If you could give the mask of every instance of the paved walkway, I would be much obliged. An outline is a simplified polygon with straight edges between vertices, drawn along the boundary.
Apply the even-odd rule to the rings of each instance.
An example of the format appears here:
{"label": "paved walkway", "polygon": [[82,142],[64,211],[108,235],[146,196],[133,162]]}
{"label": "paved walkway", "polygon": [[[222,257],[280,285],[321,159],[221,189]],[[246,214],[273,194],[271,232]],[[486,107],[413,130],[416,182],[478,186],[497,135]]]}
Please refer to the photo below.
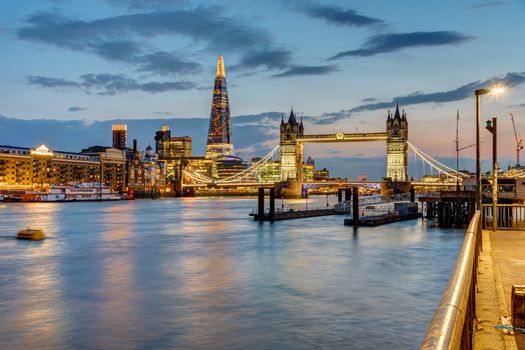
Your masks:
{"label": "paved walkway", "polygon": [[508,231],[502,230],[497,232],[483,231],[483,249],[480,257],[478,269],[478,292],[476,297],[477,307],[476,314],[478,318],[477,331],[475,332],[474,349],[512,349],[525,350],[525,335],[512,335],[506,334],[501,330],[495,330],[495,324],[510,323],[511,309],[511,297],[512,285],[525,285],[525,231]]}

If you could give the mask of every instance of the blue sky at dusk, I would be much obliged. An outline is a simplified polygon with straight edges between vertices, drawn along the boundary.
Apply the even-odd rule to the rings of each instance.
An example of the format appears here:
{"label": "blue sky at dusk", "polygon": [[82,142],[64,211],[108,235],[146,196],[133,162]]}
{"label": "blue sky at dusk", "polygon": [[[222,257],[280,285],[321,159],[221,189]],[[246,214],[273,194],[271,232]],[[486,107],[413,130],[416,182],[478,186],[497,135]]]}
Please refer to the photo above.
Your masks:
{"label": "blue sky at dusk", "polygon": [[[14,1],[2,0],[0,4],[0,115],[8,118],[29,119],[85,120],[87,124],[102,120],[168,118],[208,118],[217,56],[224,54],[232,116],[264,115],[269,112],[288,113],[291,106],[306,119],[306,133],[342,131],[383,131],[387,110],[394,108],[396,100],[407,111],[410,128],[408,139],[431,155],[453,157],[456,110],[460,111],[460,142],[464,145],[474,143],[474,89],[504,82],[509,88],[505,95],[497,98],[483,96],[482,119],[499,116],[500,149],[503,156],[514,157],[514,138],[508,112],[514,112],[518,128],[525,134],[525,47],[523,43],[525,1],[287,1],[73,0],[37,0]],[[243,157],[255,155],[277,142],[278,134],[273,134],[275,118],[263,117],[244,120],[243,135],[233,135],[233,141]],[[319,159],[334,157],[378,157],[385,154],[384,143],[306,146],[305,153]],[[251,133],[263,133],[269,136],[253,144],[235,139]],[[490,155],[490,134],[483,131],[484,154]],[[194,144],[194,154],[203,153],[204,145]],[[9,136],[0,124],[0,140]],[[465,150],[463,157],[472,157],[474,150]],[[171,127],[177,132],[176,120]]]}

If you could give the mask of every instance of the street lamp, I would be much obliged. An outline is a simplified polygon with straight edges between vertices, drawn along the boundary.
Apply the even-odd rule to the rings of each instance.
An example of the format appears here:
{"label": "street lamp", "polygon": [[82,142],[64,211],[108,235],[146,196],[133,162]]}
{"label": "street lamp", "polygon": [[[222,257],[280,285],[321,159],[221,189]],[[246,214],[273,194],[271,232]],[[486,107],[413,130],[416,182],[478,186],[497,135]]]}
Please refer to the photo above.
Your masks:
{"label": "street lamp", "polygon": [[493,216],[493,231],[497,231],[497,221],[498,217],[497,212],[498,188],[497,173],[498,169],[497,160],[497,118],[493,116],[492,121],[487,121],[486,129],[493,134],[493,168],[492,191]]}
{"label": "street lamp", "polygon": [[503,93],[505,89],[503,86],[496,86],[492,88],[483,88],[475,90],[476,104],[476,182],[477,188],[476,197],[477,209],[482,211],[482,199],[481,176],[481,170],[480,147],[480,95],[498,95]]}

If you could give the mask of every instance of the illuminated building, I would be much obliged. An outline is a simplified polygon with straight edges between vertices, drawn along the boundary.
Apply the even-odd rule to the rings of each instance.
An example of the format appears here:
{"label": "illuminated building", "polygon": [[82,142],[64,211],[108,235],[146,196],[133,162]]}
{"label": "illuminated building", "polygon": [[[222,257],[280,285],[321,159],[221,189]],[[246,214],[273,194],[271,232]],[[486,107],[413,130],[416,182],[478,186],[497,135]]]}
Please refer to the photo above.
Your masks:
{"label": "illuminated building", "polygon": [[215,163],[212,159],[207,159],[204,157],[190,157],[183,160],[182,165],[186,169],[191,172],[195,172],[209,177],[215,177],[217,173]]}
{"label": "illuminated building", "polygon": [[156,132],[155,139],[155,153],[157,153],[160,160],[172,160],[180,158],[191,157],[192,149],[192,141],[191,137],[187,136],[179,137],[172,137],[170,129],[168,125],[163,125],[160,130]]}
{"label": "illuminated building", "polygon": [[118,149],[112,148],[108,148],[105,152],[101,153],[99,157],[101,166],[101,182],[109,186],[114,190],[121,191],[125,188],[126,174],[126,157],[125,152]]}
{"label": "illuminated building", "polygon": [[[266,162],[263,166],[263,164],[259,165],[257,173],[257,177],[260,182],[279,182],[281,178],[281,168],[280,161],[275,161],[271,162]],[[251,165],[254,165],[262,159],[261,157],[257,157],[251,159]]]}
{"label": "illuminated building", "polygon": [[321,180],[321,181],[330,179],[329,174],[329,170],[328,170],[325,168],[321,169],[323,170],[314,170],[313,176],[315,181]]}
{"label": "illuminated building", "polygon": [[217,173],[216,174],[216,178],[223,179],[232,176],[248,168],[249,167],[249,163],[237,157],[233,156],[219,156],[214,159]]}
{"label": "illuminated building", "polygon": [[126,152],[127,161],[126,164],[126,187],[129,189],[141,188],[145,185],[144,172],[144,165],[141,159],[141,155],[137,148],[137,140],[133,140],[133,148],[131,152]]}
{"label": "illuminated building", "polygon": [[170,159],[169,148],[169,141],[171,137],[170,127],[167,125],[162,125],[160,130],[156,132],[154,140],[155,140],[155,151],[158,156],[160,160]]}
{"label": "illuminated building", "polygon": [[315,164],[314,158],[308,157],[307,161],[303,165],[303,181],[306,182],[310,182],[314,180]]}
{"label": "illuminated building", "polygon": [[206,151],[206,158],[211,159],[221,156],[229,156],[233,155],[233,145],[231,142],[230,115],[230,111],[227,88],[226,81],[226,77],[223,57],[219,56],[217,64],[216,78],[214,86],[212,103],[208,136]]}
{"label": "illuminated building", "polygon": [[404,110],[401,116],[398,105],[396,105],[396,110],[394,116],[392,117],[389,110],[386,123],[387,141],[387,177],[392,179],[392,181],[407,181],[408,179],[407,145],[408,135],[408,124],[406,114]]}
{"label": "illuminated building", "polygon": [[158,155],[153,151],[152,147],[148,145],[144,152],[143,160],[144,174],[144,186],[147,188],[164,189],[166,186],[165,176],[166,174],[165,168],[163,162],[159,162]]}
{"label": "illuminated building", "polygon": [[34,148],[5,146],[0,146],[0,188],[9,189],[25,188],[26,189],[47,187],[54,184],[73,182],[95,182],[100,180],[100,162],[97,158],[84,154],[68,152],[53,151],[44,145]]}
{"label": "illuminated building", "polygon": [[125,124],[113,124],[112,126],[113,142],[113,148],[117,149],[122,150],[126,149],[127,145],[127,125]]}

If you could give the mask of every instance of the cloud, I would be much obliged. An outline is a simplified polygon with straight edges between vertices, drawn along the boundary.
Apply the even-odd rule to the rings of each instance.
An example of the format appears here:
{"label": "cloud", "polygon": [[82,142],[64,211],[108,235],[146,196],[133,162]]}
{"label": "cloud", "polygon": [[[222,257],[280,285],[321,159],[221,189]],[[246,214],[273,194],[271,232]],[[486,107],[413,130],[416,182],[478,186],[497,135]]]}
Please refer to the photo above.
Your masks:
{"label": "cloud", "polygon": [[373,56],[378,54],[398,51],[406,48],[417,47],[439,46],[463,43],[472,39],[471,37],[455,31],[437,31],[433,32],[418,32],[404,33],[380,34],[372,36],[364,43],[360,49],[345,51],[339,53],[330,58],[330,60],[338,59],[344,57],[364,57]]}
{"label": "cloud", "polygon": [[339,69],[334,65],[309,66],[296,65],[283,72],[272,76],[278,78],[297,76],[312,75],[322,75],[331,73],[336,71]]}
{"label": "cloud", "polygon": [[[457,101],[473,97],[474,91],[481,88],[502,85],[511,88],[525,83],[525,72],[510,72],[505,75],[501,76],[492,77],[482,81],[471,82],[463,85],[455,89],[441,92],[436,92],[426,93],[419,91],[410,94],[397,96],[388,101],[374,102],[378,100],[374,98],[362,99],[363,102],[369,101],[374,103],[362,104],[349,109],[344,109],[337,112],[324,113],[318,117],[310,117],[309,122],[316,125],[329,125],[341,120],[346,119],[359,112],[386,109],[395,107],[397,103],[404,106],[426,103],[443,103]],[[525,103],[517,106],[525,107]]]}
{"label": "cloud", "polygon": [[508,3],[508,1],[492,1],[490,2],[486,2],[473,5],[470,6],[470,8],[475,9],[490,7],[493,7],[507,5]]}
{"label": "cloud", "polygon": [[365,104],[346,110],[346,112],[353,113],[362,111],[384,109],[393,107],[398,102],[403,105],[408,105],[426,103],[440,103],[457,101],[472,97],[477,89],[498,85],[502,85],[511,88],[525,83],[525,72],[510,72],[505,75],[489,78],[483,81],[470,82],[455,89],[441,92],[434,92],[430,93],[416,92],[411,94],[394,97],[391,101],[373,103],[369,104]]}
{"label": "cloud", "polygon": [[67,109],[68,112],[78,112],[83,111],[87,109],[87,107],[83,107],[73,106]]}
{"label": "cloud", "polygon": [[277,49],[269,49],[267,50],[256,50],[248,52],[242,56],[238,65],[239,69],[250,69],[257,68],[262,66],[267,68],[268,70],[279,69],[284,69],[288,67],[291,61],[291,54],[292,54],[289,50]]}
{"label": "cloud", "polygon": [[132,91],[141,91],[155,93],[176,90],[189,90],[197,88],[196,84],[188,81],[164,82],[151,82],[141,83],[133,79],[123,75],[103,74],[85,74],[80,77],[78,81],[73,81],[55,78],[38,76],[30,76],[26,79],[30,85],[35,85],[44,88],[53,88],[62,91],[80,90],[88,94],[95,93],[99,95],[112,95]]}
{"label": "cloud", "polygon": [[167,9],[180,7],[187,2],[184,0],[146,0],[148,1],[140,0],[103,0],[111,5],[133,9]]}
{"label": "cloud", "polygon": [[[276,63],[276,56],[279,52],[272,49],[273,44],[268,33],[264,30],[248,25],[237,19],[221,16],[218,8],[210,6],[176,10],[129,14],[93,20],[79,20],[52,13],[36,13],[27,18],[27,25],[17,30],[17,38],[70,50],[92,53],[109,60],[116,60],[128,63],[140,70],[162,75],[167,74],[191,74],[199,70],[200,65],[190,61],[179,55],[148,47],[157,37],[164,36],[184,44],[189,39],[196,48],[201,44],[208,51],[234,52],[247,53],[244,58],[246,64],[265,65],[272,68],[279,67],[284,63]],[[139,1],[123,1],[129,4],[139,4]],[[264,61],[264,53],[269,62]]]}
{"label": "cloud", "polygon": [[301,3],[301,7],[296,7],[310,17],[322,19],[329,23],[344,26],[353,26],[358,27],[378,25],[384,23],[383,20],[362,15],[353,10],[349,9],[345,10],[338,6],[324,5],[312,5],[305,7]]}
{"label": "cloud", "polygon": [[188,74],[193,73],[197,73],[201,68],[200,64],[182,59],[176,56],[175,54],[162,51],[142,56],[139,60],[140,62],[139,70],[155,73],[161,75],[176,73]]}

